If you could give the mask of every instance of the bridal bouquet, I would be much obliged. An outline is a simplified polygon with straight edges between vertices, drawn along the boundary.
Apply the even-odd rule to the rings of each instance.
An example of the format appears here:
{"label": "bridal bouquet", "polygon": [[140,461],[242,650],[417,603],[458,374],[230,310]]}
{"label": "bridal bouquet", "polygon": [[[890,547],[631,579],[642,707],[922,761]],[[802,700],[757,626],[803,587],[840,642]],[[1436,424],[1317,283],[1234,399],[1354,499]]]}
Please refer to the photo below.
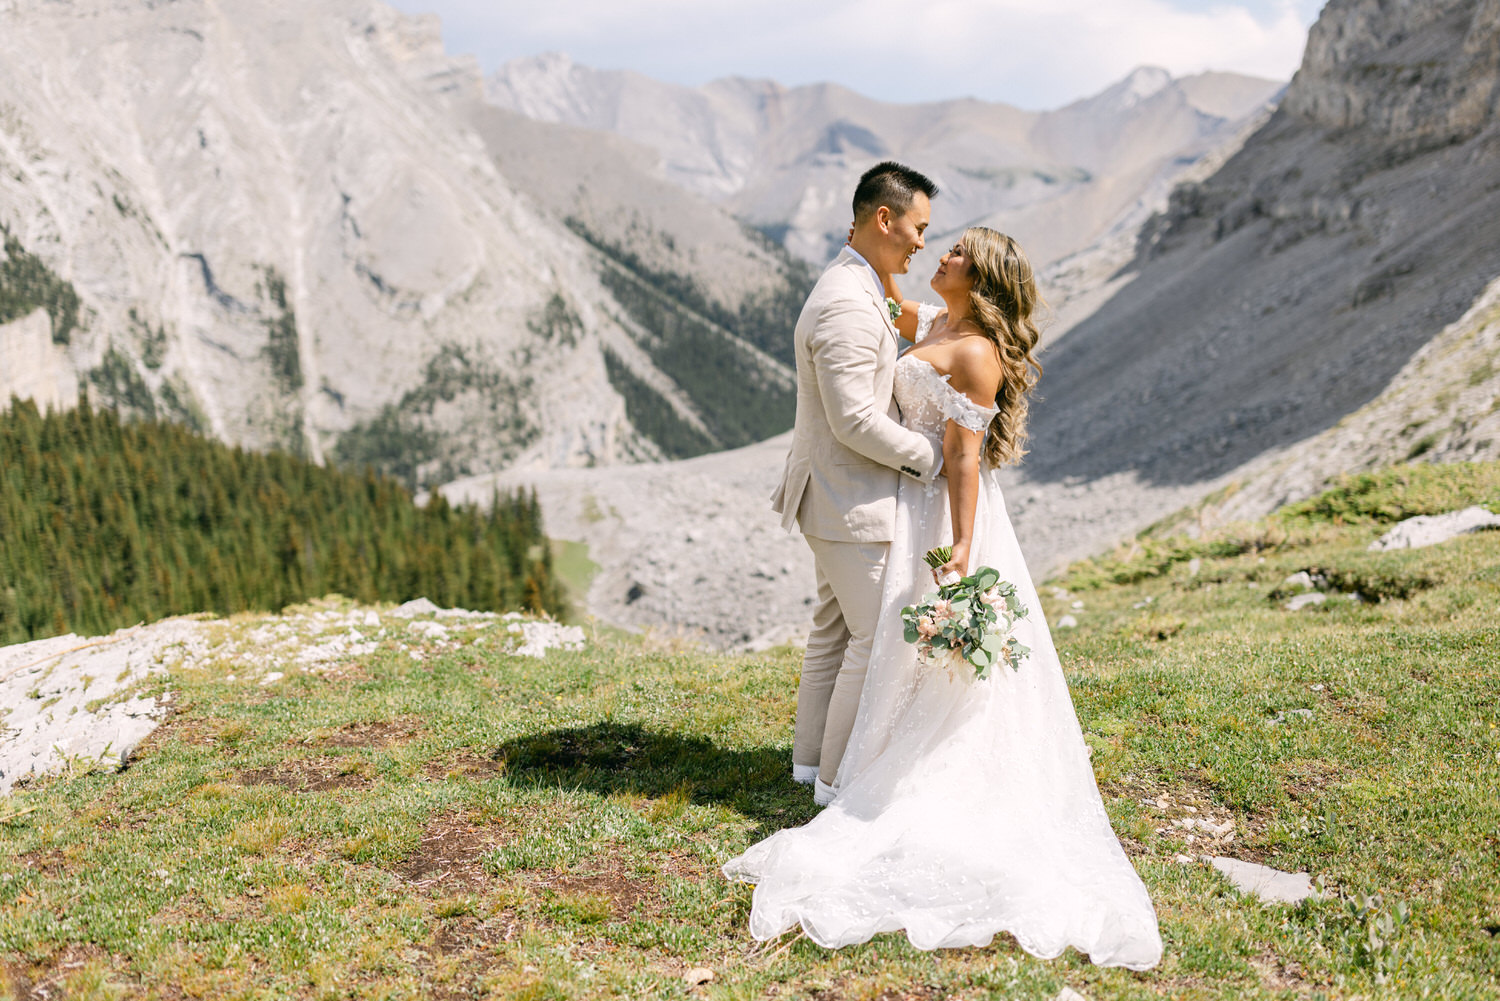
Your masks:
{"label": "bridal bouquet", "polygon": [[[902,609],[906,641],[917,645],[918,659],[924,664],[936,663],[955,674],[965,662],[972,667],[976,679],[988,678],[995,664],[1003,662],[1016,671],[1030,650],[1013,636],[1014,624],[1029,613],[1017,598],[1015,585],[1000,580],[998,571],[982,566],[971,575],[940,585],[937,592],[926,594],[920,603]],[[935,569],[952,559],[951,547],[940,547],[925,554],[924,560]]]}

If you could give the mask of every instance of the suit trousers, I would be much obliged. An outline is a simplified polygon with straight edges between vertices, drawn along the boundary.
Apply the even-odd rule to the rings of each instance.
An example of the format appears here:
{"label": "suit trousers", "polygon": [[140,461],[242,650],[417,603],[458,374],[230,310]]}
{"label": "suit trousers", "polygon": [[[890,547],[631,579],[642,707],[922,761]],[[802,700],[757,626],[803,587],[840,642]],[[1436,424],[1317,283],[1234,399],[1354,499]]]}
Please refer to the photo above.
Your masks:
{"label": "suit trousers", "polygon": [[793,755],[794,764],[819,767],[819,780],[832,785],[856,716],[879,617],[883,581],[889,542],[841,542],[806,536],[814,555],[817,598],[799,684]]}

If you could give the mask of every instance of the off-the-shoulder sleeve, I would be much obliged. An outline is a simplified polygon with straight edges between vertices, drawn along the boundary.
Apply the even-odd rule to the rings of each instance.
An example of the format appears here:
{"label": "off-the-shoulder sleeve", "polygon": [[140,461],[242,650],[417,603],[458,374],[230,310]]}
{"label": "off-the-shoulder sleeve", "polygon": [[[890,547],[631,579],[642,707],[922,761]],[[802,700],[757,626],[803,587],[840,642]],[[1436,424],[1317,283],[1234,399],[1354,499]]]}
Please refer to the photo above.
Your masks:
{"label": "off-the-shoulder sleeve", "polygon": [[919,303],[917,311],[918,320],[913,343],[921,342],[930,331],[934,321],[941,311],[942,307],[927,303]]}
{"label": "off-the-shoulder sleeve", "polygon": [[984,407],[973,402],[969,397],[952,386],[950,382],[951,375],[939,373],[931,364],[919,359],[931,387],[929,398],[938,405],[944,418],[951,421],[968,430],[981,433],[986,431],[995,415],[999,413],[998,408]]}
{"label": "off-the-shoulder sleeve", "polygon": [[944,416],[965,429],[975,432],[985,432],[999,409],[981,407],[950,385],[944,385],[947,390],[941,397]]}

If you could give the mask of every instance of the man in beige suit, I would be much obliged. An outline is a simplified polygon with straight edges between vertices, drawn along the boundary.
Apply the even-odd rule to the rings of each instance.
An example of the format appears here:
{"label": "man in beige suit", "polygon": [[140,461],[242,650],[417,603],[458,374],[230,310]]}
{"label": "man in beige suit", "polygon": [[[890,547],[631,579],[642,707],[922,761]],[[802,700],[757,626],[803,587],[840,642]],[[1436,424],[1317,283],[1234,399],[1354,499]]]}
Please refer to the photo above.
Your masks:
{"label": "man in beige suit", "polygon": [[798,381],[797,409],[792,444],[783,479],[771,500],[789,531],[795,520],[814,553],[817,601],[800,679],[793,756],[793,779],[816,784],[815,800],[828,803],[856,713],[878,618],[886,557],[893,534],[899,476],[908,475],[928,483],[940,472],[941,446],[902,426],[892,394],[899,340],[885,297],[890,274],[905,273],[912,254],[921,249],[936,187],[925,176],[899,164],[885,161],[863,174],[853,199],[855,226],[849,242],[820,278],[801,312],[794,334]]}

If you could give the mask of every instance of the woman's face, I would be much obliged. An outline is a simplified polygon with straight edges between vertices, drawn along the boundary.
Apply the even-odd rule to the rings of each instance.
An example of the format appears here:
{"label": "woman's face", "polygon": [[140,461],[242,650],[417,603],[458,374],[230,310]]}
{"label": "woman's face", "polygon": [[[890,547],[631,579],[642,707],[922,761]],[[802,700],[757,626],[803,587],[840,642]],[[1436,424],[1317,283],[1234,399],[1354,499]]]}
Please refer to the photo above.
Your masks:
{"label": "woman's face", "polygon": [[967,294],[974,287],[974,277],[971,263],[964,248],[961,243],[957,243],[942,257],[930,284],[934,290],[945,297],[951,293]]}

